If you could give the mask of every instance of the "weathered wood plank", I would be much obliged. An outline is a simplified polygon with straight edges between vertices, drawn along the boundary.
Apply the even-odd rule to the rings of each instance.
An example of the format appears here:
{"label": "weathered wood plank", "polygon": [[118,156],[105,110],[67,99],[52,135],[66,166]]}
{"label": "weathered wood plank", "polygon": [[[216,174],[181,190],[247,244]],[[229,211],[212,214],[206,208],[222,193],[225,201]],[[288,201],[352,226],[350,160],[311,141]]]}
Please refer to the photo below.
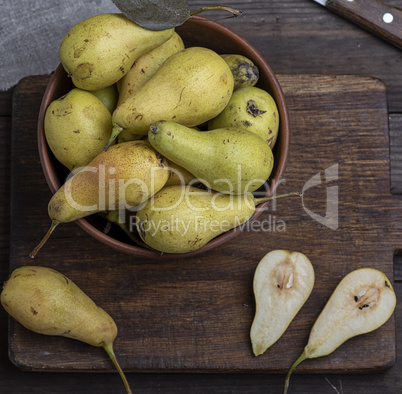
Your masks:
{"label": "weathered wood plank", "polygon": [[[388,43],[335,14],[313,1],[286,0],[252,1],[246,3],[240,0],[224,0],[222,4],[243,10],[243,16],[220,21],[230,27],[250,41],[268,61],[275,72],[283,74],[344,74],[367,75],[379,78],[384,81],[387,87],[390,112],[402,112],[402,80],[399,73],[402,68],[402,58],[400,50]],[[200,8],[205,4],[199,0],[189,0],[191,11]],[[225,13],[219,12],[204,14],[216,20],[225,17]],[[402,8],[402,1],[393,0],[386,3]]]}
{"label": "weathered wood plank", "polygon": [[402,194],[402,114],[390,114],[390,160],[391,184],[391,192],[395,194]]}
{"label": "weathered wood plank", "polygon": [[11,88],[6,91],[1,91],[0,94],[0,117],[11,117],[11,110],[12,102],[13,88]]}
{"label": "weathered wood plank", "polygon": [[[11,133],[3,133],[0,146],[0,194],[0,217],[1,229],[2,229],[0,237],[0,280],[6,277],[9,269],[9,243],[10,239],[9,235],[10,221],[10,173],[11,156],[10,152],[11,138]],[[11,130],[11,117],[0,117],[0,130]]]}

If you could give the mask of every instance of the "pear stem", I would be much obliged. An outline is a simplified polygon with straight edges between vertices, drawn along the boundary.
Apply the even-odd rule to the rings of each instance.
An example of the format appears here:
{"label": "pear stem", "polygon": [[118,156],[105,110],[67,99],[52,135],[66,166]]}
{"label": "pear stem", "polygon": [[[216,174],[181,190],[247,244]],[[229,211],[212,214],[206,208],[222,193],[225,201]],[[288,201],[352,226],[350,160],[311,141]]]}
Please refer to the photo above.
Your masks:
{"label": "pear stem", "polygon": [[276,195],[267,197],[257,198],[253,201],[255,201],[255,205],[258,205],[267,201],[273,200],[290,197],[301,197],[302,195],[302,193],[298,192],[290,192],[292,193],[288,193],[280,195]]}
{"label": "pear stem", "polygon": [[51,234],[52,234],[54,230],[60,222],[54,221],[52,221],[52,223],[49,229],[43,238],[40,242],[32,251],[29,255],[29,257],[33,259],[39,251],[49,238]]}
{"label": "pear stem", "polygon": [[111,135],[108,141],[105,146],[104,145],[103,151],[106,151],[117,137],[123,130],[123,127],[120,126],[116,124],[113,126]]}
{"label": "pear stem", "polygon": [[242,11],[240,10],[238,10],[228,6],[219,5],[217,6],[206,6],[199,9],[190,13],[190,16],[193,16],[206,11],[216,10],[220,10],[229,12],[230,13],[234,15],[232,16],[240,16],[242,15]]}
{"label": "pear stem", "polygon": [[132,394],[132,391],[130,387],[126,377],[119,363],[118,362],[113,349],[113,343],[109,343],[104,345],[104,348],[117,370],[123,381],[127,394]]}
{"label": "pear stem", "polygon": [[286,376],[284,385],[283,392],[282,394],[287,394],[288,389],[289,387],[290,377],[294,369],[303,361],[308,358],[305,353],[304,351],[293,364],[288,372]]}

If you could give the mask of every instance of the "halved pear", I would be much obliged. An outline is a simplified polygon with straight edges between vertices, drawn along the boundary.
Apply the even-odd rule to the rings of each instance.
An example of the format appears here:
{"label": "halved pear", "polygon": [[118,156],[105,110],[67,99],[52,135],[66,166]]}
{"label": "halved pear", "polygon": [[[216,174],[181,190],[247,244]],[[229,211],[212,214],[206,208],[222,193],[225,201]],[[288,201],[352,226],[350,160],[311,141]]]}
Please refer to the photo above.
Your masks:
{"label": "halved pear", "polygon": [[351,272],[343,278],[336,288],[314,324],[310,333],[308,342],[299,358],[293,364],[287,375],[283,392],[287,393],[291,372],[305,359],[321,357],[330,354],[347,340],[355,336],[373,331],[381,326],[391,317],[396,305],[396,296],[390,281],[384,273],[378,270],[370,268],[362,268]]}
{"label": "halved pear", "polygon": [[255,272],[253,286],[256,304],[256,310],[250,333],[251,342],[255,356],[261,355],[280,338],[308,298],[313,288],[315,275],[313,267],[309,259],[303,254],[299,252],[292,252],[284,250],[274,250],[265,255],[258,265]]}

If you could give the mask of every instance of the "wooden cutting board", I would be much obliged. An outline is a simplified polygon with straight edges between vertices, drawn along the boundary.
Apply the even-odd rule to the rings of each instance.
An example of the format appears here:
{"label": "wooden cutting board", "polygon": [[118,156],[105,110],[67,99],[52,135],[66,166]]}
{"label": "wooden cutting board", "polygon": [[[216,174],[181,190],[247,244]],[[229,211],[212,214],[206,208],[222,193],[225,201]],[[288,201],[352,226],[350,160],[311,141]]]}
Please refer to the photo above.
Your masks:
{"label": "wooden cutting board", "polygon": [[[393,253],[401,246],[402,224],[402,200],[390,194],[387,94],[384,84],[377,79],[357,76],[279,75],[288,104],[292,132],[289,161],[278,193],[305,190],[304,199],[281,200],[262,214],[255,223],[222,247],[199,256],[171,261],[147,260],[126,255],[110,249],[89,236],[74,223],[61,225],[35,259],[27,256],[48,228],[47,204],[51,195],[41,171],[36,144],[36,122],[42,94],[48,80],[48,76],[30,77],[22,80],[15,90],[13,112],[11,204],[11,252],[10,269],[33,264],[55,268],[70,278],[114,318],[119,328],[115,351],[125,371],[191,372],[285,372],[302,351],[313,323],[341,278],[349,272],[360,267],[373,267],[381,270],[393,281]],[[311,259],[316,275],[315,287],[309,299],[281,339],[261,356],[253,357],[249,337],[249,332],[255,309],[252,285],[255,268],[262,257],[271,250],[280,248],[303,252]],[[9,347],[11,360],[22,369],[48,371],[113,371],[114,367],[102,350],[67,338],[43,336],[30,332],[10,318]],[[353,372],[382,370],[393,365],[396,356],[395,316],[377,331],[350,340],[328,357],[303,362],[297,372]],[[327,191],[336,204],[327,206]]]}

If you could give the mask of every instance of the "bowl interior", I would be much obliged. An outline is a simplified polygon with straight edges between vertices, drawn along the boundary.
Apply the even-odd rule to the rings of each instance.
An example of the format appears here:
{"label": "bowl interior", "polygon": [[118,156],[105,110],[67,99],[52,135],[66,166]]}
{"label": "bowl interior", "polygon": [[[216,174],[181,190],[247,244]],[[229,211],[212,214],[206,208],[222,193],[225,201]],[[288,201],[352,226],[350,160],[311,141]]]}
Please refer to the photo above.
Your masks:
{"label": "bowl interior", "polygon": [[[284,171],[287,160],[290,136],[288,115],[284,96],[278,81],[271,68],[254,47],[243,38],[227,27],[217,22],[212,21],[204,17],[199,16],[191,18],[176,30],[183,40],[186,47],[195,46],[201,46],[209,48],[220,54],[241,54],[252,60],[259,70],[260,74],[257,86],[269,92],[275,100],[278,108],[280,119],[280,127],[277,141],[273,150],[275,161],[273,170],[264,190],[266,195],[272,195]],[[92,236],[110,247],[126,253],[138,256],[152,258],[175,258],[199,254],[220,245],[239,233],[240,228],[234,228],[215,238],[202,248],[192,252],[181,254],[161,254],[143,247],[134,245],[126,235],[116,226],[112,226],[106,235],[107,221],[99,215],[93,215],[76,221],[79,226]],[[43,97],[38,118],[38,146],[41,163],[46,180],[53,194],[63,184],[68,174],[68,170],[55,159],[46,142],[44,131],[44,118],[47,107],[54,100],[67,93],[73,86],[71,80],[60,64],[51,77]],[[258,208],[250,220],[255,220],[263,210]],[[264,203],[259,208],[264,208]]]}

